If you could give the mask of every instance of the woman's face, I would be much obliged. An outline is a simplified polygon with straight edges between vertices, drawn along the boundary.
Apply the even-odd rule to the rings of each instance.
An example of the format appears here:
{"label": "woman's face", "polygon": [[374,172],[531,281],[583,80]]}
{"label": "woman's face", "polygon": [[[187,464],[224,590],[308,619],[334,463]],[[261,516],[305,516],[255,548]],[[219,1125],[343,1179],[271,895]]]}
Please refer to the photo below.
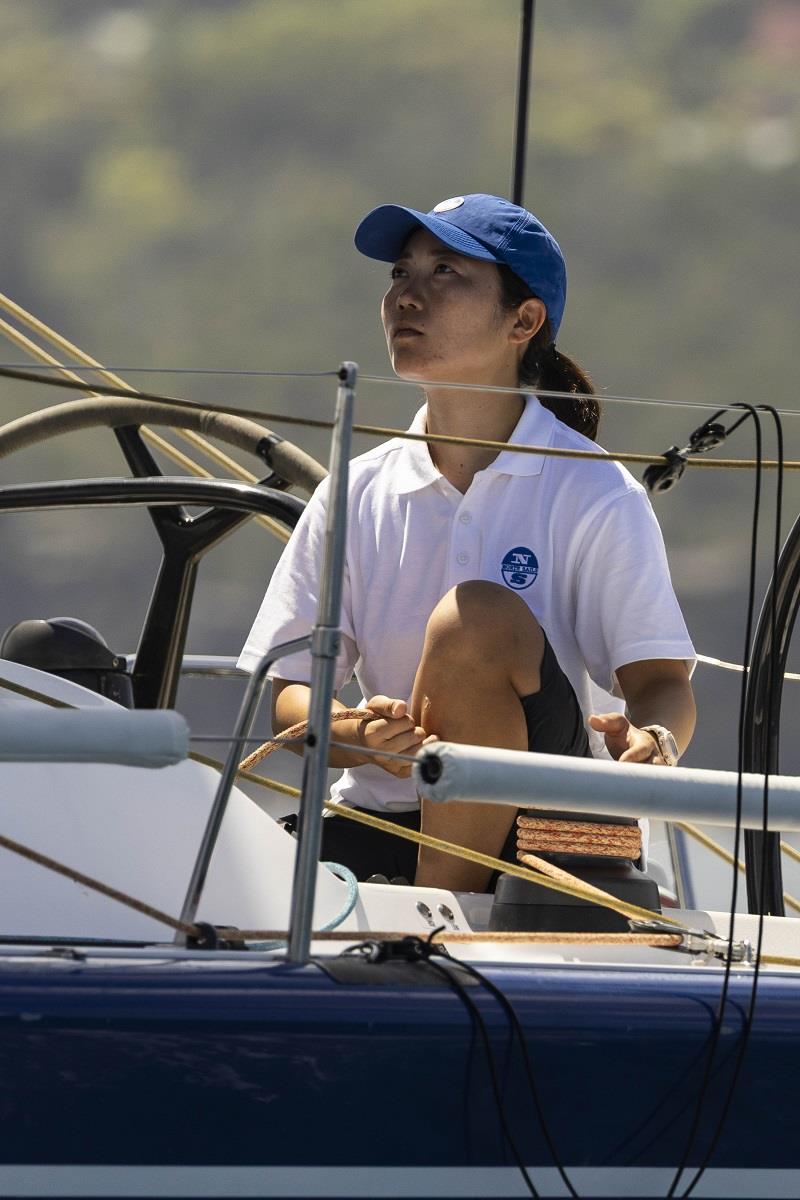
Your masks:
{"label": "woman's face", "polygon": [[521,342],[515,331],[519,314],[501,309],[498,272],[494,263],[462,256],[447,247],[423,227],[412,233],[392,270],[392,281],[382,303],[382,320],[394,371],[402,378],[477,383],[516,383]]}

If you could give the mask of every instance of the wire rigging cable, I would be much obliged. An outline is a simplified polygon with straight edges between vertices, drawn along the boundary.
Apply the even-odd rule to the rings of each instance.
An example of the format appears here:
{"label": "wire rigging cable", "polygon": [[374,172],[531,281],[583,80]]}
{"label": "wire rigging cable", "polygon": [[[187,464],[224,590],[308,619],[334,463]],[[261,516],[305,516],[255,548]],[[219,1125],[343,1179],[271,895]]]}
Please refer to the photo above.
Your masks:
{"label": "wire rigging cable", "polygon": [[[119,365],[97,368],[71,362],[63,365],[63,369],[75,372],[103,370],[117,372],[164,375],[181,375],[283,379],[333,379],[338,374],[335,370],[312,372],[234,368],[183,367],[161,367],[149,365]],[[596,397],[604,402],[663,408],[678,408],[691,410],[706,411],[715,404],[717,400],[704,402],[616,394],[601,392]],[[359,383],[369,382],[416,390],[426,387],[426,380],[401,378],[359,372]],[[519,394],[520,389],[490,385],[469,384],[456,381],[436,381],[437,388],[464,391],[478,391],[489,394]],[[575,393],[558,390],[535,388],[535,395],[555,399],[565,397],[574,399]],[[25,372],[29,369],[26,363],[0,363],[0,374]],[[800,417],[800,409],[775,409],[781,417]],[[40,371],[62,371],[62,364],[40,363]],[[38,381],[47,384],[53,384],[53,380],[43,374]],[[254,409],[247,409],[235,415],[257,415]],[[738,403],[732,399],[724,408],[731,409]],[[159,396],[154,398],[174,401],[175,398]]]}
{"label": "wire rigging cable", "polygon": [[[398,438],[432,444],[448,444],[551,457],[593,461],[615,461],[645,464],[670,464],[670,459],[660,453],[643,454],[600,450],[596,452],[527,445],[437,434],[424,434],[396,428],[353,423],[353,432],[386,438]],[[333,421],[300,417],[225,404],[200,403],[149,391],[106,387],[102,394],[130,399],[135,398],[173,405],[178,409],[201,410],[283,423],[296,426],[329,430],[333,428]],[[725,469],[770,469],[779,467],[777,460],[702,459],[692,458],[685,464],[695,467]],[[0,368],[0,377],[82,391],[86,388],[85,382],[66,379],[51,379],[38,373]],[[781,464],[781,470],[800,470],[800,461],[786,461]],[[9,430],[7,425],[0,433]]]}

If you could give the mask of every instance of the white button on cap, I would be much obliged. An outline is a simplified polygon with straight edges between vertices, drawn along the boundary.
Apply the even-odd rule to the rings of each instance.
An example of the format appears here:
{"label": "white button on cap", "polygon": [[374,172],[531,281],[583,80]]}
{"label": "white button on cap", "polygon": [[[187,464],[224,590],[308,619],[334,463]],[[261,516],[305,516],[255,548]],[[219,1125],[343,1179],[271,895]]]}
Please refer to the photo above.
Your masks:
{"label": "white button on cap", "polygon": [[440,213],[454,210],[455,209],[464,205],[464,197],[459,197],[450,198],[438,203],[432,211],[435,213]]}
{"label": "white button on cap", "polygon": [[468,563],[470,559],[469,554],[463,551],[457,555],[457,562],[462,565]]}
{"label": "white button on cap", "polygon": [[467,525],[472,522],[472,516],[470,512],[464,512],[459,515],[459,520],[462,524]]}

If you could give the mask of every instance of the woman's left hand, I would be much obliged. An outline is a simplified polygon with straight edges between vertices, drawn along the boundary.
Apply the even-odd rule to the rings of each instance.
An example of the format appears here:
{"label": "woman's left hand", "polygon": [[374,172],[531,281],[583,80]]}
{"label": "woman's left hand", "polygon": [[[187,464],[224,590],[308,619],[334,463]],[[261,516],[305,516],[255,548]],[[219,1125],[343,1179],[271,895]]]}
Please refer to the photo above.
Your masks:
{"label": "woman's left hand", "polygon": [[591,728],[604,734],[606,746],[613,759],[622,762],[634,762],[660,766],[667,765],[652,734],[633,725],[627,717],[620,713],[590,715],[588,719]]}

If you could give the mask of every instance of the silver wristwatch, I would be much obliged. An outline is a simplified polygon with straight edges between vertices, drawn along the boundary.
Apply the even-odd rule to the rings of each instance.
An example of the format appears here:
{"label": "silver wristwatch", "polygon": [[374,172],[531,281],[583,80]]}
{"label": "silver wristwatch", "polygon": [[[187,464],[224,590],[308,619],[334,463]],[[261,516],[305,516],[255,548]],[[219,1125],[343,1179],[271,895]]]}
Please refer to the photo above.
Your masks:
{"label": "silver wristwatch", "polygon": [[651,734],[657,744],[659,751],[667,766],[674,767],[679,762],[680,753],[674,736],[670,730],[663,726],[655,724],[641,727],[645,731]]}

